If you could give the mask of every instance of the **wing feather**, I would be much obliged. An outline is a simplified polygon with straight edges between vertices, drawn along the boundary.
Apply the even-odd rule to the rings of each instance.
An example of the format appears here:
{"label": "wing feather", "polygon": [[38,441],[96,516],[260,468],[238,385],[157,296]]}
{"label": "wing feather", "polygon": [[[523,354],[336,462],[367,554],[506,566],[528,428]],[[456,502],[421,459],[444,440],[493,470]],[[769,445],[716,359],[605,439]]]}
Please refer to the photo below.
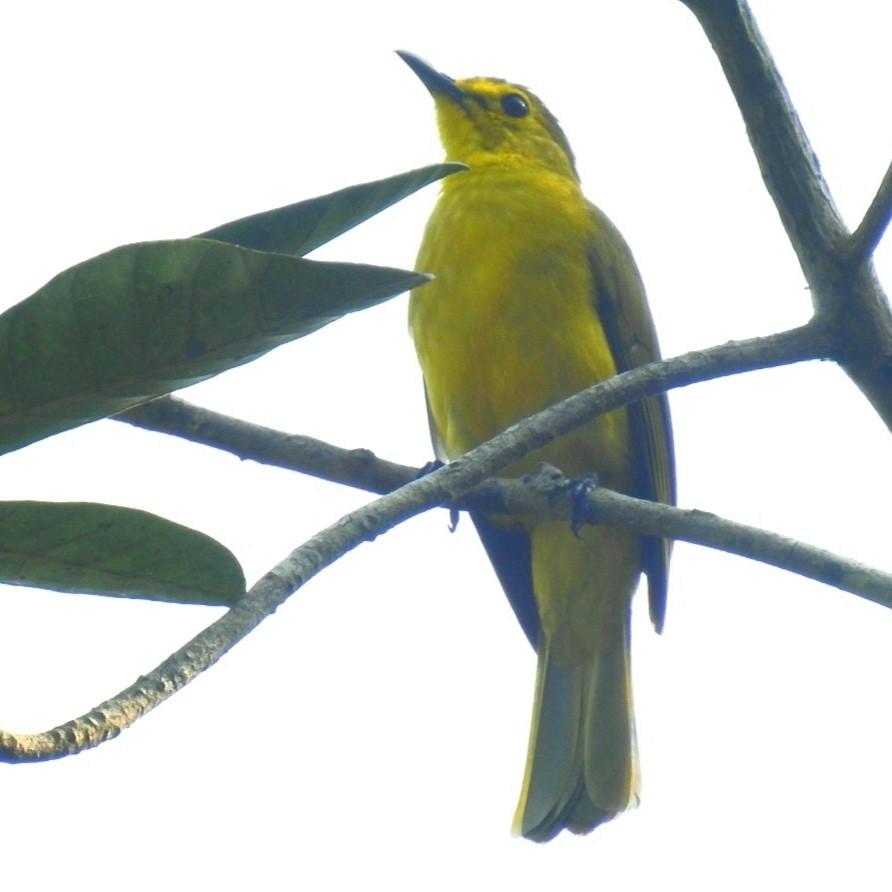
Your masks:
{"label": "wing feather", "polygon": [[[625,371],[661,358],[657,336],[642,281],[630,250],[621,234],[601,210],[589,205],[597,236],[592,241],[589,256],[594,285],[593,302],[605,331],[618,371]],[[636,486],[635,496],[674,505],[676,500],[675,464],[669,407],[665,393],[632,404],[627,408],[632,429],[633,463]],[[643,537],[643,568],[648,578],[650,616],[657,630],[661,631],[665,617],[669,561],[672,541],[653,537]]]}

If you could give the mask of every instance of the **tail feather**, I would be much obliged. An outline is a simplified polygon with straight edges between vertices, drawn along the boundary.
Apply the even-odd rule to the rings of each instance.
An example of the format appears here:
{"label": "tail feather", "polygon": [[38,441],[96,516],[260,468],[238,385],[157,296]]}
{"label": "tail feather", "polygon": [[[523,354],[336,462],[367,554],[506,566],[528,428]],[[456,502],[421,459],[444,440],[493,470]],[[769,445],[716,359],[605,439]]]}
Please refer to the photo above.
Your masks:
{"label": "tail feather", "polygon": [[547,841],[566,828],[575,833],[586,833],[625,810],[637,805],[639,782],[638,757],[632,708],[628,621],[622,633],[616,636],[615,645],[609,651],[595,654],[589,663],[571,667],[560,667],[553,658],[547,637],[540,641],[536,696],[525,778],[513,828],[515,833],[536,841]]}

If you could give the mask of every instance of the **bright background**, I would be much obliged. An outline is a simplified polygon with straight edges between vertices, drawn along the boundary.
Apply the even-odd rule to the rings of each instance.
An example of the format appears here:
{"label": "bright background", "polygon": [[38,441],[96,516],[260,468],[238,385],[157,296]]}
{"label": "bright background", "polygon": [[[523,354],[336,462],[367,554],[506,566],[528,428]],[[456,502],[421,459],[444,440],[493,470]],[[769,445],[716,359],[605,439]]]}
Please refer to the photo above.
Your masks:
{"label": "bright background", "polygon": [[[680,544],[676,550],[666,633],[652,635],[641,598],[633,626],[637,706],[645,785],[642,807],[591,834],[536,846],[508,834],[524,759],[535,664],[467,521],[450,537],[445,513],[437,510],[361,548],[312,583],[212,670],[117,740],[77,757],[40,765],[0,766],[0,828],[4,882],[34,889],[67,888],[434,889],[888,889],[892,731],[888,687],[892,666],[892,613],[848,595],[725,555]],[[611,214],[635,249],[667,355],[794,326],[808,319],[809,295],[753,161],[740,119],[712,52],[691,13],[674,0],[599,0],[586,4],[351,2],[344,4],[155,2],[146,3],[18,3],[0,14],[3,139],[4,308],[33,292],[58,271],[121,243],[190,235],[239,216],[437,161],[440,154],[429,96],[392,50],[410,48],[453,76],[491,74],[530,84],[558,115],[576,151],[587,194]],[[889,433],[833,365],[812,364],[691,387],[672,395],[682,503],[783,532],[890,569],[888,510],[892,492]],[[88,499],[142,507],[203,529],[235,550],[252,580],[312,533],[367,497],[111,422],[99,422],[1,458],[4,498]],[[422,397],[400,297],[185,394],[213,408],[418,466],[430,458]],[[212,619],[217,611],[0,589],[0,728],[41,731],[82,713],[146,672]],[[875,0],[755,0],[753,5],[845,218],[855,226],[878,184],[890,156],[888,11]],[[320,257],[411,267],[435,186],[319,252]],[[892,245],[887,238],[877,264],[892,283]]]}

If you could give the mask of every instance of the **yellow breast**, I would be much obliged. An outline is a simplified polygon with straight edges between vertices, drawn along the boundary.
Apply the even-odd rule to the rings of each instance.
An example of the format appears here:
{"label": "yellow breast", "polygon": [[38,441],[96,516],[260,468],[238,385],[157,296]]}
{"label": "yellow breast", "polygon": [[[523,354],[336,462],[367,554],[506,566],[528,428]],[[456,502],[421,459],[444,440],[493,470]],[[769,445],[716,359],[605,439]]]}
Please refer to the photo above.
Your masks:
{"label": "yellow breast", "polygon": [[[435,280],[412,294],[409,320],[424,375],[432,423],[449,459],[453,458],[497,434],[511,424],[591,384],[615,374],[616,369],[603,328],[593,305],[593,282],[588,260],[590,242],[595,235],[588,207],[577,184],[566,177],[501,158],[496,164],[484,158],[468,160],[473,170],[450,178],[429,221],[418,257],[418,269],[435,274]],[[623,472],[628,465],[628,433],[625,412],[616,412],[550,445],[511,470],[520,474],[540,461],[549,461],[570,475],[594,470]]]}

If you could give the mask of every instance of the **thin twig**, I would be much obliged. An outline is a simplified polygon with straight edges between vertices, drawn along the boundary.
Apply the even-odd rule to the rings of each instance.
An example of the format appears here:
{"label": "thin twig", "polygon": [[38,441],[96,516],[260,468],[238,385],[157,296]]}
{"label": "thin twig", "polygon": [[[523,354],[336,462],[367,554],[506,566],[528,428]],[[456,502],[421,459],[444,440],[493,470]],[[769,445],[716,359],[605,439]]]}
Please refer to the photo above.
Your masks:
{"label": "thin twig", "polygon": [[231,453],[239,458],[307,474],[322,479],[380,494],[390,492],[417,476],[417,469],[378,458],[371,450],[342,448],[305,435],[291,434],[242,420],[195,405],[177,397],[167,396],[134,407],[113,417],[117,420],[144,429],[171,435]]}
{"label": "thin twig", "polygon": [[861,263],[872,255],[884,234],[892,217],[892,162],[885,175],[875,196],[858,227],[846,245],[845,256],[853,264]]}

